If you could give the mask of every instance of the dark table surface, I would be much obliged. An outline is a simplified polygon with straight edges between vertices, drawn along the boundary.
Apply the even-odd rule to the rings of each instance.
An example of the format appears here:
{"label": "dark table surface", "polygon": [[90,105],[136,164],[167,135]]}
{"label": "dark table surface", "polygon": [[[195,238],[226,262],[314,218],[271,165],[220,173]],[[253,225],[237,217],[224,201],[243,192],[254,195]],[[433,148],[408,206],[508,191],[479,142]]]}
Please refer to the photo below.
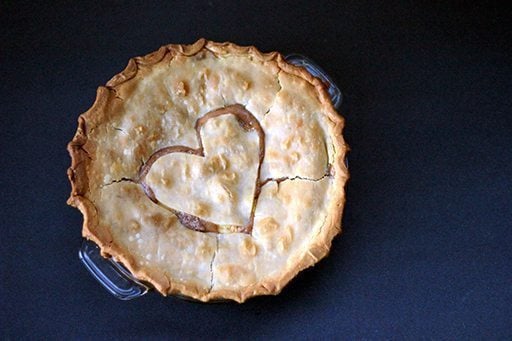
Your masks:
{"label": "dark table surface", "polygon": [[[248,338],[411,338],[512,337],[512,67],[510,10],[489,5],[474,5],[468,1],[434,6],[430,1],[400,3],[307,1],[257,3],[233,1],[134,3],[103,1],[93,4],[2,0],[0,7],[1,174],[0,337],[103,337]],[[300,52],[312,58],[334,77],[345,95],[341,111],[346,119],[345,136],[352,149],[350,156],[351,179],[346,190],[348,199],[343,220],[344,234],[335,240],[330,256],[298,276],[279,296],[252,299],[244,304],[198,304],[152,294],[126,303],[109,295],[88,273],[77,258],[82,222],[81,213],[65,204],[70,188],[65,174],[70,162],[65,146],[75,132],[77,117],[93,103],[96,88],[124,67],[130,57],[148,53],[167,43],[190,43],[201,37],[259,47],[263,51]]]}

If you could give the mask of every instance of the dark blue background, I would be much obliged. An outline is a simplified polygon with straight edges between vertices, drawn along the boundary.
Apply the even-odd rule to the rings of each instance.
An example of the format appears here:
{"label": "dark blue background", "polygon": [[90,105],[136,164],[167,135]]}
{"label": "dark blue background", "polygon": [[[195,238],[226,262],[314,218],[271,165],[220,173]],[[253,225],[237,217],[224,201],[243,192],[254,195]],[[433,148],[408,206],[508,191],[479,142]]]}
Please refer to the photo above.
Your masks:
{"label": "dark blue background", "polygon": [[[1,0],[0,13],[1,242],[0,335],[15,337],[113,337],[146,336],[249,338],[411,338],[512,337],[512,94],[511,11],[494,5],[475,5],[470,1],[433,6],[430,0],[400,3],[349,1],[337,5],[328,1],[258,2],[220,1],[171,3],[103,1],[87,5],[80,2],[40,3]],[[124,68],[130,57],[148,53],[167,43],[190,43],[203,36],[213,40],[257,45],[262,51],[301,52],[319,63],[336,79],[345,96],[342,112],[346,119],[345,136],[352,149],[350,156],[351,179],[347,188],[347,204],[343,220],[344,234],[335,240],[330,256],[315,267],[304,272],[278,296],[253,299],[244,304],[198,304],[151,294],[130,302],[117,301],[96,283],[77,259],[82,219],[78,211],[65,205],[70,188],[65,174],[70,162],[65,146],[75,133],[77,117],[93,103],[96,87]]]}

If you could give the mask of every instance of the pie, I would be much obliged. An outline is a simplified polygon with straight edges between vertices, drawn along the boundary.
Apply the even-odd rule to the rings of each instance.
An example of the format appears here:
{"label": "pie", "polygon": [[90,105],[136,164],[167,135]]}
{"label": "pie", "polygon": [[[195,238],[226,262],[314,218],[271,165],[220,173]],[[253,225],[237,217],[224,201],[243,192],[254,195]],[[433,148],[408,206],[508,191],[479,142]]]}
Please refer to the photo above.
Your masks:
{"label": "pie", "polygon": [[299,271],[316,263],[328,253],[334,236],[341,231],[341,216],[345,200],[344,187],[348,174],[344,161],[347,148],[342,136],[343,119],[335,110],[323,83],[303,69],[289,64],[278,52],[262,53],[253,47],[243,47],[230,43],[216,43],[202,39],[191,45],[167,45],[148,55],[131,59],[124,70],[98,89],[94,105],[79,117],[77,133],[67,147],[73,160],[68,173],[72,188],[68,204],[78,208],[84,216],[82,235],[100,245],[102,256],[111,257],[120,262],[139,279],[147,282],[163,295],[181,295],[202,301],[228,299],[240,302],[257,295],[277,294]]}

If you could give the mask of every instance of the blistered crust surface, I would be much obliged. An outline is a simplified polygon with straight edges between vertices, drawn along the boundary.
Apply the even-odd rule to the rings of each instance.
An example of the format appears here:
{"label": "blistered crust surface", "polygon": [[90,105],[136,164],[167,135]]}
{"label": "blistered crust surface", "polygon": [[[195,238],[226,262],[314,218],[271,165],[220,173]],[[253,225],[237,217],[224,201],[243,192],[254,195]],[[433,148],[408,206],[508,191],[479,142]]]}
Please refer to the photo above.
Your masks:
{"label": "blistered crust surface", "polygon": [[[221,291],[231,291],[233,295],[238,295],[241,301],[247,293],[247,289],[242,292],[238,292],[232,288],[256,288],[280,290],[283,284],[281,281],[283,274],[287,273],[290,262],[294,263],[307,255],[308,247],[311,242],[320,231],[326,218],[328,198],[323,197],[329,194],[330,179],[326,177],[320,181],[294,180],[286,180],[280,183],[273,181],[267,183],[263,188],[257,204],[254,228],[251,236],[239,234],[227,234],[219,235],[219,249],[212,267],[214,278],[213,289]],[[316,211],[316,215],[310,214]]]}
{"label": "blistered crust surface", "polygon": [[[336,113],[321,82],[302,69],[288,65],[278,53],[262,54],[255,49],[201,40],[192,45],[168,45],[149,55],[131,60],[126,69],[98,90],[98,96],[92,108],[80,117],[77,133],[68,147],[73,160],[68,175],[72,184],[70,204],[79,208],[84,215],[83,235],[99,244],[104,254],[113,256],[125,264],[137,277],[149,282],[163,294],[180,294],[204,301],[226,297],[241,302],[254,295],[275,294],[302,269],[312,265],[327,254],[332,238],[339,232],[344,201],[344,187],[348,174],[343,162],[347,148],[342,137],[343,120]],[[197,120],[213,110],[239,103],[257,119],[265,134],[263,163],[257,153],[259,140],[255,130],[243,130],[234,115],[226,115],[209,119],[200,130],[202,147],[195,130]],[[181,224],[173,211],[181,211],[221,225],[246,225],[249,218],[254,220],[253,233],[204,233],[190,230]],[[171,146],[181,146],[192,149],[204,148],[204,156],[185,153],[169,153],[154,162],[145,178],[159,203],[151,201],[139,180],[141,168],[155,152]]]}
{"label": "blistered crust surface", "polygon": [[143,270],[150,276],[157,274],[165,280],[176,285],[191,285],[199,292],[206,292],[210,285],[210,262],[216,249],[216,237],[211,234],[195,232],[182,226],[174,214],[147,199],[140,186],[131,182],[119,182],[105,187],[94,200],[100,224],[110,231],[113,240],[123,251],[122,255],[130,255],[130,268],[136,272]]}

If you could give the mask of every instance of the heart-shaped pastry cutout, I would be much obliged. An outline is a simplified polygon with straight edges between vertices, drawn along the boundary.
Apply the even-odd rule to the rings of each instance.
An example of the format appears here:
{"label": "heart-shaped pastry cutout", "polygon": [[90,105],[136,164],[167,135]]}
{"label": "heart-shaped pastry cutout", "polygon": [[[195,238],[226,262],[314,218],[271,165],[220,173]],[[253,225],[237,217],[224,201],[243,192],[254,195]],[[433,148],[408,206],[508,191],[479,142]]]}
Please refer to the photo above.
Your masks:
{"label": "heart-shaped pastry cutout", "polygon": [[259,172],[264,153],[264,134],[256,118],[241,105],[234,105],[215,110],[198,119],[196,123],[196,130],[200,148],[194,149],[183,146],[173,146],[162,149],[153,154],[141,170],[140,181],[149,197],[154,201],[175,212],[185,226],[196,230],[214,232],[250,232],[256,198],[259,191]]}

